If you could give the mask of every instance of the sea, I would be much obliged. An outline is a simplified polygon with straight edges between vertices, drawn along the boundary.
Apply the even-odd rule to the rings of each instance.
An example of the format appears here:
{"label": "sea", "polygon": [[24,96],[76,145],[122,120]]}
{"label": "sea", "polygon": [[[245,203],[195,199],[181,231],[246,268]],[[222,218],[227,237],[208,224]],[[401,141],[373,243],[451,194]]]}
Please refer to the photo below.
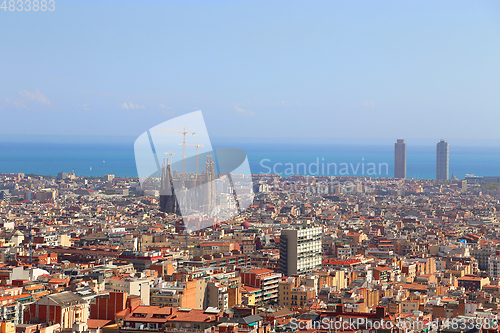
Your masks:
{"label": "sea", "polygon": [[[320,138],[312,139],[248,138],[220,138],[212,138],[212,147],[217,148],[237,148],[246,152],[252,174],[306,175],[390,177],[394,175],[394,140],[340,140]],[[0,173],[19,173],[56,176],[60,172],[74,172],[78,175],[87,176],[100,176],[113,173],[116,177],[137,177],[134,150],[135,138],[123,137],[78,137],[27,137],[19,138],[11,137],[0,137]],[[456,143],[450,142],[449,164],[450,176],[454,175],[459,178],[463,178],[467,175],[486,176],[498,176],[500,172],[500,142],[496,145],[481,143],[471,144],[468,140]],[[407,178],[424,179],[435,179],[436,171],[436,141],[422,140],[413,142],[407,142]]]}

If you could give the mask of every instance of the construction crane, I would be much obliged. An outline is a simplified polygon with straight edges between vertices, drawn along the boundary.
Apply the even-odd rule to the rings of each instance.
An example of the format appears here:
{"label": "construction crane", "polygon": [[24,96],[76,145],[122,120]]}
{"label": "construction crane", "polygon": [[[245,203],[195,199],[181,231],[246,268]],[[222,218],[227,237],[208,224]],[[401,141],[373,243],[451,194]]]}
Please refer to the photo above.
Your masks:
{"label": "construction crane", "polygon": [[172,133],[176,133],[183,134],[183,144],[182,142],[183,148],[183,174],[185,174],[185,169],[186,163],[185,165],[186,153],[186,134],[190,134],[195,135],[195,132],[187,132],[185,129],[185,127],[183,127],[183,131],[175,131],[169,130],[157,129],[157,131]]}
{"label": "construction crane", "polygon": [[175,155],[175,153],[173,153],[170,151],[163,154],[167,154],[170,155],[169,163],[168,163],[171,168],[172,162],[172,155]]}
{"label": "construction crane", "polygon": [[203,145],[199,144],[198,145],[198,141],[196,144],[186,144],[184,145],[192,146],[196,146],[196,175],[198,175],[199,156],[199,147],[203,147]]}

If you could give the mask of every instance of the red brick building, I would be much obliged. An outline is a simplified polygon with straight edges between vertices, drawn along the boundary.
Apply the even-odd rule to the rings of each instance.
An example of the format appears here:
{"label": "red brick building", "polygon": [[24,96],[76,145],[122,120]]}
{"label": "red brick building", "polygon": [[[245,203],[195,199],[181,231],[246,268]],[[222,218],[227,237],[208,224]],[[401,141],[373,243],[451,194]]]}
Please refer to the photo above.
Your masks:
{"label": "red brick building", "polygon": [[121,311],[126,308],[127,298],[127,293],[123,292],[111,292],[106,295],[102,295],[95,298],[90,305],[90,319],[99,319],[114,320],[116,313]]}

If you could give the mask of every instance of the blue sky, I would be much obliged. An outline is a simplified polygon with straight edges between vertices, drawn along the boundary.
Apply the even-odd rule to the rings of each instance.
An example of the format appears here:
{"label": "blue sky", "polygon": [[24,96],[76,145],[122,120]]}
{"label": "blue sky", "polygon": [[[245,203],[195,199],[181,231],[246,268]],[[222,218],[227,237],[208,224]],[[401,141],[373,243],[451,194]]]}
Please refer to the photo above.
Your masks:
{"label": "blue sky", "polygon": [[456,138],[500,139],[500,1],[136,1],[56,1],[54,12],[12,12],[0,10],[0,132],[4,135],[46,134],[67,135],[115,135],[138,136],[149,128],[169,119],[196,110],[203,110],[209,132],[212,136],[297,138],[306,137],[349,138],[421,138],[425,139]]}

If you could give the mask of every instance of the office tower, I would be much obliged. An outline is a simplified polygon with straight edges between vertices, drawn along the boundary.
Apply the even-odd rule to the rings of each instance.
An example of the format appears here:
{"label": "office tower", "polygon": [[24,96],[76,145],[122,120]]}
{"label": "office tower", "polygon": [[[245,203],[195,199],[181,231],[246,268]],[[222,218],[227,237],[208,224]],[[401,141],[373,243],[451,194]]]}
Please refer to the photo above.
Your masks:
{"label": "office tower", "polygon": [[403,139],[397,139],[397,141],[395,144],[395,160],[394,177],[397,178],[406,178],[406,144]]}
{"label": "office tower", "polygon": [[449,180],[449,144],[445,140],[441,140],[437,144],[436,155],[436,180]]}
{"label": "office tower", "polygon": [[307,225],[307,224],[297,228],[282,230],[280,238],[280,252],[279,267],[280,271],[283,275],[288,276],[299,274],[305,274],[311,272],[312,270],[320,267],[322,263],[322,227]]}

